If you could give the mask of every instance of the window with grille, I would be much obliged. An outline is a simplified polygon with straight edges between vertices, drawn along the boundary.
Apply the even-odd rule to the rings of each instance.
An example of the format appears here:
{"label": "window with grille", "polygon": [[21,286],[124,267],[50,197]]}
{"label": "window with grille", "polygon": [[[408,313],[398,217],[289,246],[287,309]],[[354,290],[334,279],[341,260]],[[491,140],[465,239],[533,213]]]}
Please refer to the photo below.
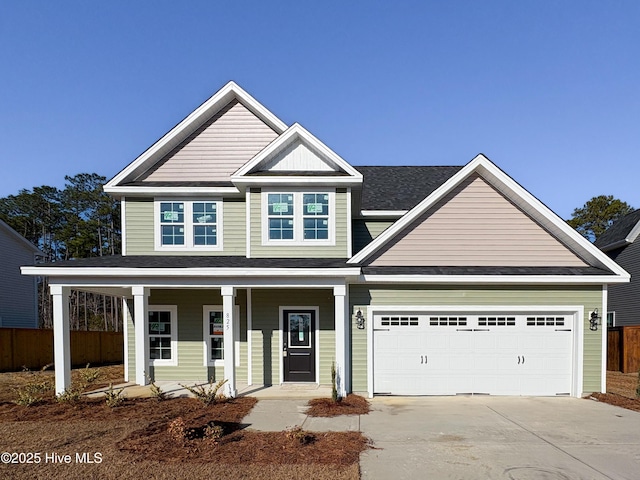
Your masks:
{"label": "window with grille", "polygon": [[478,317],[478,326],[515,326],[516,322],[515,317],[497,317],[492,316],[490,317]]}
{"label": "window with grille", "polygon": [[381,326],[419,326],[419,318],[416,316],[385,316],[381,318]]}
{"label": "window with grille", "polygon": [[429,318],[429,326],[467,326],[467,317],[447,316],[433,316]]}
{"label": "window with grille", "polygon": [[527,317],[527,326],[565,326],[565,317],[541,316],[537,316],[535,317]]}

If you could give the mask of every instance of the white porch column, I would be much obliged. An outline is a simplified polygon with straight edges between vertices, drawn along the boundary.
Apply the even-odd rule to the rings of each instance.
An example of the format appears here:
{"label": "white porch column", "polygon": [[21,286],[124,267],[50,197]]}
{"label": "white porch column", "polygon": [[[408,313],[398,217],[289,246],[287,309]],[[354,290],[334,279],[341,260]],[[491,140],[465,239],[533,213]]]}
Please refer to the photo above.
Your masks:
{"label": "white porch column", "polygon": [[347,350],[348,344],[347,333],[348,335],[347,320],[348,316],[346,310],[347,306],[346,297],[346,285],[338,285],[334,287],[335,315],[335,333],[336,351],[335,355],[336,377],[336,383],[339,396],[346,396],[349,379],[348,351]]}
{"label": "white porch column", "polygon": [[53,322],[54,344],[55,386],[55,391],[57,395],[62,394],[71,384],[70,338],[69,311],[69,302],[70,288],[57,285],[50,285],[50,289],[53,299]]}
{"label": "white porch column", "polygon": [[135,341],[134,345],[135,351],[135,383],[139,385],[146,385],[149,372],[149,348],[148,325],[148,303],[149,289],[142,286],[132,286],[132,292],[134,299],[134,325]]}
{"label": "white porch column", "polygon": [[235,356],[234,333],[234,308],[235,288],[230,286],[223,286],[221,289],[223,300],[224,342],[224,377],[227,381],[225,388],[225,394],[230,397],[234,397],[237,395],[235,373]]}

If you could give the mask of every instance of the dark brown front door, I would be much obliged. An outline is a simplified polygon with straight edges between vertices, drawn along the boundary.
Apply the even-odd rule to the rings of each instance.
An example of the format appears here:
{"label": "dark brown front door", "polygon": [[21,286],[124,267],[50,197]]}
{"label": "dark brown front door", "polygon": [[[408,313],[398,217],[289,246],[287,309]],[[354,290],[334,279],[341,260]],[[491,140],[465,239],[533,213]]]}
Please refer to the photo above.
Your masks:
{"label": "dark brown front door", "polygon": [[315,361],[315,311],[311,310],[285,310],[283,313],[283,330],[284,382],[316,382]]}

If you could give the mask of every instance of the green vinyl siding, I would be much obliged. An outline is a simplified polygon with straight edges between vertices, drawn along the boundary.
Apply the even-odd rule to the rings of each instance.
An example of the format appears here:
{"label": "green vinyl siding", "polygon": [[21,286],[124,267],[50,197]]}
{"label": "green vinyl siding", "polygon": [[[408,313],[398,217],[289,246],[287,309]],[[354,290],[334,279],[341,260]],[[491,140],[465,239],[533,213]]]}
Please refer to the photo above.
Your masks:
{"label": "green vinyl siding", "polygon": [[250,256],[254,258],[266,257],[277,258],[291,257],[298,258],[347,258],[347,223],[352,220],[347,218],[347,209],[348,196],[345,189],[337,189],[335,196],[335,245],[314,245],[311,241],[307,244],[285,245],[262,245],[262,208],[261,204],[262,194],[258,191],[252,191],[250,195],[250,215],[251,249]]}
{"label": "green vinyl siding", "polygon": [[[149,310],[153,310],[154,305],[177,305],[178,349],[178,365],[150,367],[150,373],[154,380],[187,381],[207,381],[212,378],[216,381],[222,380],[224,373],[223,366],[209,367],[205,366],[203,312],[203,305],[222,305],[222,298],[218,289],[179,289],[173,290],[153,289],[149,298]],[[246,295],[246,290],[238,290],[236,296],[236,303],[239,307],[240,315],[239,323],[240,327],[240,365],[236,367],[236,382],[246,383],[247,379]],[[132,328],[128,333],[130,358],[129,370],[134,376],[135,368],[131,361],[135,336]]]}
{"label": "green vinyl siding", "polygon": [[331,365],[335,358],[335,342],[334,319],[335,304],[332,290],[326,289],[257,289],[253,288],[252,293],[252,376],[253,384],[273,385],[280,383],[280,307],[290,306],[319,307],[319,351],[320,363],[316,367],[320,374],[320,384],[331,384]]}
{"label": "green vinyl siding", "polygon": [[245,225],[246,219],[244,199],[224,199],[222,209],[223,224],[222,228],[223,240],[223,251],[188,250],[156,251],[154,240],[155,233],[154,224],[154,200],[150,198],[125,199],[125,219],[126,255],[185,255],[244,256],[246,252],[246,232]]}
{"label": "green vinyl siding", "polygon": [[[368,322],[373,321],[365,307],[378,305],[401,306],[426,306],[430,305],[447,306],[496,306],[500,305],[527,306],[584,306],[583,330],[584,334],[583,355],[583,392],[601,391],[602,329],[594,332],[589,329],[589,312],[596,308],[602,311],[602,290],[600,285],[588,286],[420,286],[413,285],[391,286],[378,286],[352,285],[350,289],[350,310],[354,316],[358,308],[361,308]],[[352,325],[351,349],[352,353],[352,387],[354,391],[367,391],[367,377],[366,330],[358,330]]]}
{"label": "green vinyl siding", "polygon": [[371,220],[357,219],[352,222],[353,250],[354,255],[364,248],[373,240],[394,223],[394,221],[388,220]]}

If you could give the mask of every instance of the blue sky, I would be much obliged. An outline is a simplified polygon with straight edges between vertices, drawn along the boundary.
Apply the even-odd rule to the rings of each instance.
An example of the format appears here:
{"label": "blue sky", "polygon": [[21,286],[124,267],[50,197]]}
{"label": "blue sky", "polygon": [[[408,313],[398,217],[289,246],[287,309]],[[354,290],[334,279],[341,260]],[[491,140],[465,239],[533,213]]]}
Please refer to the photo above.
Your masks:
{"label": "blue sky", "polygon": [[134,1],[4,1],[0,3],[0,165],[0,197],[43,184],[62,187],[64,176],[93,171],[110,178],[228,81],[233,79],[286,123],[299,122],[353,165],[463,165],[481,151],[564,219],[594,195],[611,194],[640,209],[639,169],[640,135],[640,1],[437,1],[395,2]]}

